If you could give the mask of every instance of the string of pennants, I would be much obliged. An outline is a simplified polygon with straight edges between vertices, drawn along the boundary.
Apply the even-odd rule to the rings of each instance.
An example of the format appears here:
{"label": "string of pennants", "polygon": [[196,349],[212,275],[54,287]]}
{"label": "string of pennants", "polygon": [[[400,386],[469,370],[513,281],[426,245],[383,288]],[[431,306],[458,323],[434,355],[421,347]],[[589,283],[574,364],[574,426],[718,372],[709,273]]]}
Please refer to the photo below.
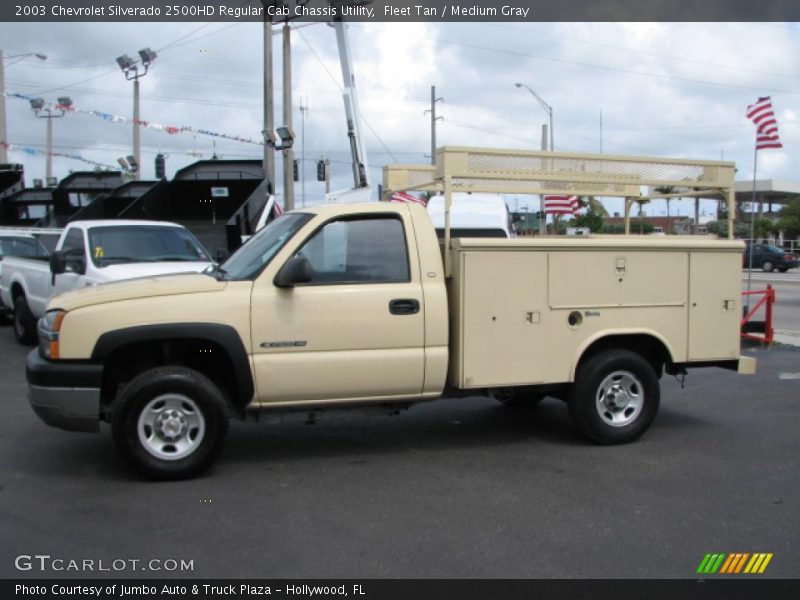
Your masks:
{"label": "string of pennants", "polygon": [[[51,152],[52,156],[65,158],[79,161],[98,167],[108,170],[113,170],[117,168],[111,165],[87,159],[79,155],[56,152]],[[20,151],[32,156],[46,156],[47,152],[43,150],[29,147],[21,146],[14,144],[2,143],[2,145],[5,149],[13,151]]]}
{"label": "string of pennants", "polygon": [[[135,121],[134,119],[105,112],[80,108],[73,105],[47,104],[47,108],[86,115],[113,123],[133,124],[137,122],[139,126],[163,132],[172,135],[187,133],[208,136],[243,143],[263,146],[263,141],[230,134],[221,133],[205,129],[188,126],[177,126],[163,125],[149,121],[141,120]],[[6,96],[28,101],[33,100],[33,96],[17,93],[7,93]]]}

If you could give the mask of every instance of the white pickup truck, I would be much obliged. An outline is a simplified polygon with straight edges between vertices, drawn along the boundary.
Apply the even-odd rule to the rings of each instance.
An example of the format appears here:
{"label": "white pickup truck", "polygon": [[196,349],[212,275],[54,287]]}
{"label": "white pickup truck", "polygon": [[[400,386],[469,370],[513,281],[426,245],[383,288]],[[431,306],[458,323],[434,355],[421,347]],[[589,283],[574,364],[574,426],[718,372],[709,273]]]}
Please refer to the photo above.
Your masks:
{"label": "white pickup truck", "polygon": [[20,343],[31,344],[36,342],[36,322],[44,313],[46,304],[52,296],[78,288],[117,280],[184,272],[200,272],[212,264],[208,253],[188,230],[177,224],[165,222],[121,220],[97,220],[93,221],[77,221],[68,225],[61,234],[54,252],[48,256],[45,251],[25,258],[9,256],[5,258],[0,279],[0,297],[4,311],[13,314],[14,334]]}

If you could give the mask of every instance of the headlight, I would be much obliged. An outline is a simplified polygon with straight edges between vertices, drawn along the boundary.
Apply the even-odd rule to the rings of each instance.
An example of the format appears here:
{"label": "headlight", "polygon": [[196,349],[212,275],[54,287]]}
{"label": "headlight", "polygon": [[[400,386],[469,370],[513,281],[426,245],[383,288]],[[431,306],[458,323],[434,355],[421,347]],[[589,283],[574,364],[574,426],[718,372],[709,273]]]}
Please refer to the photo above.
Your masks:
{"label": "headlight", "polygon": [[38,326],[39,349],[40,355],[44,358],[54,360],[59,358],[59,341],[60,329],[66,312],[62,310],[55,310],[47,312],[39,321]]}

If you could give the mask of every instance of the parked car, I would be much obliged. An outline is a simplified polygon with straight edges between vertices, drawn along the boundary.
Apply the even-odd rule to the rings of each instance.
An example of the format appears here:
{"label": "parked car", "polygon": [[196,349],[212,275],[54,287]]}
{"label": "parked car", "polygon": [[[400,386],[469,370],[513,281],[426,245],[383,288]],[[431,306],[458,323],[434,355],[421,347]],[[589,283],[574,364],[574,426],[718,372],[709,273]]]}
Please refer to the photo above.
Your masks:
{"label": "parked car", "polygon": [[[751,244],[747,246],[743,255],[743,268],[747,268],[751,267],[755,269],[760,268],[765,272],[771,272],[777,269],[781,273],[785,272],[792,268],[796,268],[800,265],[800,261],[795,254],[789,253],[776,246],[769,244]],[[752,266],[750,260],[750,252],[752,248]]]}

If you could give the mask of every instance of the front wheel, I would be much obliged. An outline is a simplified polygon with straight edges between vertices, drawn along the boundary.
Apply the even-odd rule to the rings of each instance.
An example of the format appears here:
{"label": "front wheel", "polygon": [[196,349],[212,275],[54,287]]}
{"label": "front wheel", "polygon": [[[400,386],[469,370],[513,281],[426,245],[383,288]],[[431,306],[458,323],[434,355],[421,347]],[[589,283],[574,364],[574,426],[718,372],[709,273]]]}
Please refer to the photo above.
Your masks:
{"label": "front wheel", "polygon": [[19,295],[14,299],[13,326],[15,337],[20,344],[29,345],[33,345],[37,342],[36,320],[29,308],[25,295]]}
{"label": "front wheel", "polygon": [[595,442],[607,445],[631,442],[641,436],[650,426],[658,410],[660,399],[659,382],[655,371],[651,364],[638,354],[630,351],[618,349],[604,352],[588,359],[579,369],[569,395],[568,404],[573,421],[584,434]]}
{"label": "front wheel", "polygon": [[175,366],[151,369],[134,378],[121,392],[112,417],[112,432],[114,443],[124,460],[146,477],[159,480],[176,480],[197,476],[211,466],[222,451],[228,427],[228,422],[225,398],[217,386],[202,374],[189,368]]}

